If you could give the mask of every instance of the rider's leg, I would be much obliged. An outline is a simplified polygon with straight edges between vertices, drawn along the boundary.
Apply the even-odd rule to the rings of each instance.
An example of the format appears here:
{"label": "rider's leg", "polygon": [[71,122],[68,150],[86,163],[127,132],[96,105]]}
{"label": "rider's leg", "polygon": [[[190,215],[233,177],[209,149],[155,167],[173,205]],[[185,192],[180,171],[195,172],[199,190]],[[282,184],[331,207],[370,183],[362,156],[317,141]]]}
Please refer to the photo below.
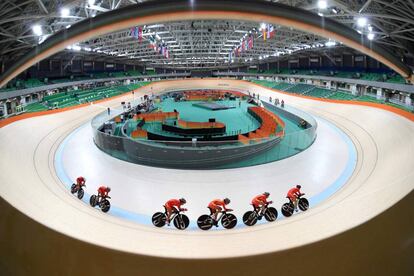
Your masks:
{"label": "rider's leg", "polygon": [[259,215],[263,215],[264,210],[265,208],[265,204],[262,204],[260,207],[260,211]]}
{"label": "rider's leg", "polygon": [[170,221],[172,213],[173,213],[172,210],[173,209],[167,208],[167,220],[166,220],[168,227],[170,225]]}
{"label": "rider's leg", "polygon": [[217,221],[217,217],[219,213],[219,210],[217,209],[215,209],[212,216],[215,221]]}
{"label": "rider's leg", "polygon": [[298,200],[299,199],[295,198],[294,203],[293,201],[295,211],[297,212],[298,210]]}

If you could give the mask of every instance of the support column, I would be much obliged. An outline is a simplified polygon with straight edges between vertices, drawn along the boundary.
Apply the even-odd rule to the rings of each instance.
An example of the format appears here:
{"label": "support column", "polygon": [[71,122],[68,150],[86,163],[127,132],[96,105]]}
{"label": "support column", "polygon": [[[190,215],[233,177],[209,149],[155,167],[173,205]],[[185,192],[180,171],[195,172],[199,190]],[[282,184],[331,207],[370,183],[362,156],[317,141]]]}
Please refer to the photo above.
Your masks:
{"label": "support column", "polygon": [[377,100],[380,100],[382,97],[382,88],[377,88],[376,97]]}
{"label": "support column", "polygon": [[331,81],[327,81],[326,86],[327,89],[331,89],[332,83]]}
{"label": "support column", "polygon": [[358,95],[357,85],[356,84],[352,84],[351,87],[351,91],[352,95]]}
{"label": "support column", "polygon": [[405,97],[405,104],[409,106],[412,106],[412,100],[410,96],[410,94],[407,94]]}
{"label": "support column", "polygon": [[6,102],[2,102],[1,104],[0,102],[0,110],[4,111],[3,112],[3,116],[6,117],[8,114],[7,109]]}

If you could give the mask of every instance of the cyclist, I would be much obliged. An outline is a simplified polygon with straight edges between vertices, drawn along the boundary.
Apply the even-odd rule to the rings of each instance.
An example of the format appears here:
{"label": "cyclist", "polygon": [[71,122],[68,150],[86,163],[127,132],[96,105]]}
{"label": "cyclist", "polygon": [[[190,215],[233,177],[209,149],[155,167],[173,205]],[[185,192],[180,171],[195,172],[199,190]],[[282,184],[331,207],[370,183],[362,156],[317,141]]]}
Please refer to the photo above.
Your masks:
{"label": "cyclist", "polygon": [[298,203],[298,198],[299,196],[304,195],[300,190],[301,189],[301,185],[296,185],[296,187],[290,189],[288,192],[287,196],[289,199],[294,205],[295,210],[296,212],[298,211],[297,207]]}
{"label": "cyclist", "polygon": [[185,204],[186,204],[186,200],[183,198],[179,198],[181,199],[171,199],[166,202],[164,206],[165,206],[167,213],[167,223],[168,227],[170,224],[170,220],[171,216],[174,212],[181,211],[187,211],[187,209],[183,208],[180,207]]}
{"label": "cyclist", "polygon": [[257,212],[260,214],[263,210],[265,206],[272,203],[272,201],[267,201],[267,199],[270,195],[270,193],[269,192],[265,192],[261,194],[256,196],[252,199],[251,203],[256,211]]}
{"label": "cyclist", "polygon": [[84,186],[86,182],[86,178],[82,177],[84,176],[79,176],[76,180],[76,187],[78,191],[82,186]]}
{"label": "cyclist", "polygon": [[111,190],[111,188],[110,187],[102,186],[98,188],[98,198],[100,198],[100,200],[98,201],[100,201],[110,196],[108,195]]}
{"label": "cyclist", "polygon": [[225,211],[232,211],[232,209],[227,209],[226,206],[227,205],[230,203],[230,199],[228,198],[224,198],[223,200],[217,199],[216,199],[212,201],[208,204],[208,209],[209,207],[212,217],[213,217],[215,226],[219,225],[218,224],[217,219],[218,214],[224,210]]}

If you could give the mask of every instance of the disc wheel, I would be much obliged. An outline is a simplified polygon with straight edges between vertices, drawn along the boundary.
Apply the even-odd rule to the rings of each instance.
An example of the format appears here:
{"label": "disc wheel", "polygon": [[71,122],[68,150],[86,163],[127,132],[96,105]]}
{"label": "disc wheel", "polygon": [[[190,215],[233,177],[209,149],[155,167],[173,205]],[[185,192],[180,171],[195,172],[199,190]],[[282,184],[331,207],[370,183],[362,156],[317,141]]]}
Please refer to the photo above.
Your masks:
{"label": "disc wheel", "polygon": [[81,187],[78,191],[77,195],[78,199],[82,199],[84,195],[84,191]]}
{"label": "disc wheel", "polygon": [[97,197],[96,195],[92,195],[90,198],[90,201],[89,202],[92,207],[95,207],[97,204]]}
{"label": "disc wheel", "polygon": [[226,214],[222,216],[221,222],[222,226],[226,229],[231,229],[235,227],[237,223],[237,217],[233,214]]}
{"label": "disc wheel", "polygon": [[100,204],[100,207],[103,212],[106,213],[109,211],[110,207],[110,202],[108,200],[104,199]]}
{"label": "disc wheel", "polygon": [[174,219],[174,221],[173,222],[175,227],[180,230],[183,230],[187,228],[189,224],[189,219],[186,215],[182,214],[178,214]]}
{"label": "disc wheel", "polygon": [[300,198],[299,201],[298,205],[300,210],[302,211],[306,211],[309,207],[309,203],[307,199],[305,198]]}
{"label": "disc wheel", "polygon": [[256,224],[258,219],[257,213],[254,211],[247,211],[243,216],[243,220],[244,224],[248,226],[252,226]]}
{"label": "disc wheel", "polygon": [[72,194],[76,193],[76,184],[73,183],[71,186],[71,192]]}
{"label": "disc wheel", "polygon": [[289,217],[293,214],[294,210],[294,205],[291,203],[287,203],[283,204],[281,209],[282,213],[285,217]]}
{"label": "disc wheel", "polygon": [[152,222],[154,226],[158,227],[162,227],[166,224],[166,220],[167,218],[165,214],[161,212],[156,212],[152,217]]}
{"label": "disc wheel", "polygon": [[269,222],[272,222],[276,220],[278,216],[278,214],[277,210],[273,207],[268,207],[265,212],[264,215],[265,219]]}
{"label": "disc wheel", "polygon": [[213,219],[208,215],[203,215],[198,218],[197,223],[198,227],[202,230],[208,230],[212,228],[213,224]]}

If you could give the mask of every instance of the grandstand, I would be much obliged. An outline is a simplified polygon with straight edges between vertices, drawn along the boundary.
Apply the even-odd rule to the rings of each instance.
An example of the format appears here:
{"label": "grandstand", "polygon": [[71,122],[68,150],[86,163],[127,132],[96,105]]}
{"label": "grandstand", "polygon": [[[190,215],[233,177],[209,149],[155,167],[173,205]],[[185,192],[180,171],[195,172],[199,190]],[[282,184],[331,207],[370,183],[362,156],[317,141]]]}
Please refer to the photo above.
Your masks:
{"label": "grandstand", "polygon": [[99,87],[91,89],[78,90],[74,90],[65,92],[61,92],[46,96],[39,102],[32,103],[25,106],[26,112],[33,112],[59,108],[63,108],[78,105],[84,103],[92,102],[126,93],[140,87],[148,84],[148,82],[144,82],[140,83],[134,84],[109,87]]}

